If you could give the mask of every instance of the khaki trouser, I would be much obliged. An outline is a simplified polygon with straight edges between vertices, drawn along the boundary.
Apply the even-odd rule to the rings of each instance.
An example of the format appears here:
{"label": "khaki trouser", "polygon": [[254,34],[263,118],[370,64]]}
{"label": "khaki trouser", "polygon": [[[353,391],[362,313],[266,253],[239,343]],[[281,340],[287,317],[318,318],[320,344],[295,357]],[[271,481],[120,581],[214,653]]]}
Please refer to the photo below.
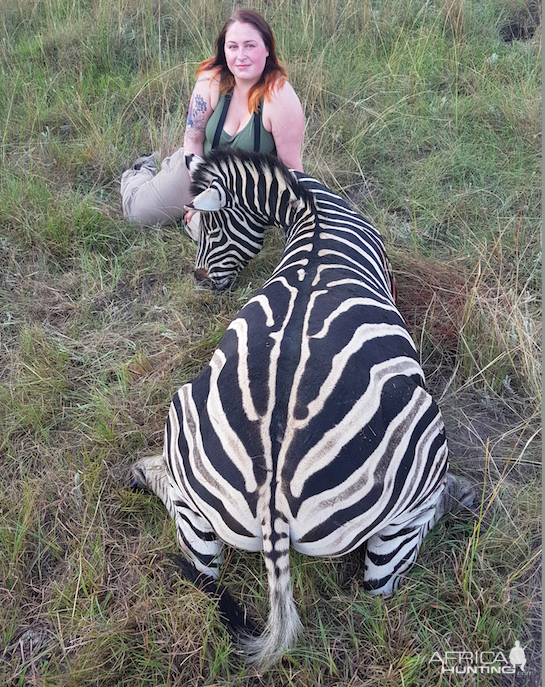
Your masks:
{"label": "khaki trouser", "polygon": [[[174,224],[185,215],[184,206],[190,203],[192,199],[189,192],[191,182],[185,161],[183,148],[163,160],[159,172],[144,166],[137,170],[131,169],[124,172],[122,176],[120,189],[124,216],[129,220],[144,225],[165,225]],[[199,230],[199,213],[195,213],[188,226],[184,225],[187,232],[194,240],[198,240]]]}

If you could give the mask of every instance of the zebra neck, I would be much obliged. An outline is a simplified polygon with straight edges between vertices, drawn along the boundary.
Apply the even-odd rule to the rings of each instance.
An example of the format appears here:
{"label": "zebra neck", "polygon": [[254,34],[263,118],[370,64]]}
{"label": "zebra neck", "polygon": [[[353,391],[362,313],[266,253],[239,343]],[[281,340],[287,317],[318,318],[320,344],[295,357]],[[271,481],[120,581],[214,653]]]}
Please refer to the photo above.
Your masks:
{"label": "zebra neck", "polygon": [[314,236],[317,225],[317,218],[315,213],[309,208],[305,208],[305,211],[289,226],[284,226],[286,237],[286,250],[290,249],[293,243],[299,242],[303,237],[307,239]]}

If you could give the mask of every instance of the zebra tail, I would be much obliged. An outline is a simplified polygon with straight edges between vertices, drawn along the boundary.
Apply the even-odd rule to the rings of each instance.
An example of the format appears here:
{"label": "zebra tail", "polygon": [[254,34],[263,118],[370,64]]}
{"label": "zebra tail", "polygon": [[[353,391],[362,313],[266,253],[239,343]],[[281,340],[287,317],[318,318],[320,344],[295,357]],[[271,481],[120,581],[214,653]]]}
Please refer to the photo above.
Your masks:
{"label": "zebra tail", "polygon": [[261,635],[254,637],[247,636],[241,639],[242,648],[249,662],[253,664],[259,672],[263,672],[267,670],[294,646],[301,631],[302,627],[292,594],[289,558],[290,539],[289,532],[289,524],[282,517],[277,517],[274,524],[274,530],[269,537],[265,531],[263,537],[265,563],[269,588],[270,610],[266,628]]}

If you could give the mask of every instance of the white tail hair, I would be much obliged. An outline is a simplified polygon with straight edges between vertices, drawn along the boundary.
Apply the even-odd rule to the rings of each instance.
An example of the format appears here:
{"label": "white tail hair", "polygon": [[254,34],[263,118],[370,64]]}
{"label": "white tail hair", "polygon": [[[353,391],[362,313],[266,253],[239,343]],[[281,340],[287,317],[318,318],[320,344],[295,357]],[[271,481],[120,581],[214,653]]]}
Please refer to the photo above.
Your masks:
{"label": "white tail hair", "polygon": [[260,636],[241,638],[242,648],[248,659],[259,671],[267,670],[295,645],[302,628],[292,594],[289,555],[290,542],[289,524],[283,517],[276,517],[273,530],[269,525],[270,516],[265,518],[263,540],[265,563],[269,588],[270,609],[266,628]]}

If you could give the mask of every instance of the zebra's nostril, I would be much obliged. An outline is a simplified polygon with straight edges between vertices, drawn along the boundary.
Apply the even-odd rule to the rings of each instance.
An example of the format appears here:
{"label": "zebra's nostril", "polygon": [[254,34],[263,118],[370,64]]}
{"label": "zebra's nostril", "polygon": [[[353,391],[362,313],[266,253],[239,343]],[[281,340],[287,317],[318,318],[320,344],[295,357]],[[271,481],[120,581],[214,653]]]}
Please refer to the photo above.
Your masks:
{"label": "zebra's nostril", "polygon": [[210,277],[207,270],[204,268],[199,268],[195,270],[194,274],[196,281],[196,290],[201,290],[222,291],[233,286],[236,280],[232,277]]}

